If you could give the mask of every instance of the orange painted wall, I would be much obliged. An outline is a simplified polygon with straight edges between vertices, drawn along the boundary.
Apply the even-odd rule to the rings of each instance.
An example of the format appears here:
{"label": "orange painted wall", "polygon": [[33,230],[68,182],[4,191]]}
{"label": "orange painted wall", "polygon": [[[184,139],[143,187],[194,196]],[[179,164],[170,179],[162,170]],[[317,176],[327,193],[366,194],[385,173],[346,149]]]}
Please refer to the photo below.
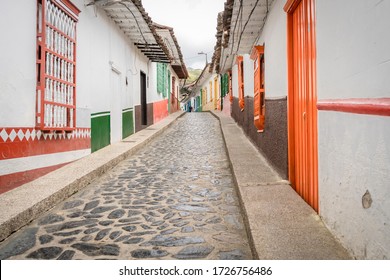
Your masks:
{"label": "orange painted wall", "polygon": [[168,111],[168,99],[166,99],[161,101],[155,102],[153,104],[153,123],[156,123],[168,116],[169,112]]}

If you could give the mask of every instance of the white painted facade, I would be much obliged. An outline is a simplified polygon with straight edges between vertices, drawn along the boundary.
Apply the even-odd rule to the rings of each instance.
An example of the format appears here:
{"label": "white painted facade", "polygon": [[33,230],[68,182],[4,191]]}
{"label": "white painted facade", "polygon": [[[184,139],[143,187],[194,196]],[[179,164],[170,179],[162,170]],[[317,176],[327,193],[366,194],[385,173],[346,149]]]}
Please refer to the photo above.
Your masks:
{"label": "white painted facade", "polygon": [[238,87],[238,68],[237,64],[234,64],[232,67],[232,93],[233,97],[239,98]]}
{"label": "white painted facade", "polygon": [[8,42],[2,44],[0,55],[0,103],[2,108],[0,111],[0,127],[35,127],[35,110],[36,68],[36,1],[4,1],[0,18],[2,42]]}
{"label": "white painted facade", "polygon": [[[0,160],[0,166],[7,166],[0,175],[10,175],[25,171],[33,171],[38,168],[46,168],[76,160],[91,153],[91,118],[110,116],[110,144],[122,140],[122,112],[126,111],[132,111],[136,105],[140,105],[140,71],[145,72],[147,79],[147,103],[152,103],[163,99],[161,94],[157,94],[156,77],[156,63],[153,63],[135,47],[133,43],[106,14],[102,9],[94,5],[86,6],[85,0],[72,0],[73,4],[81,11],[78,17],[77,29],[76,66],[76,130],[71,134],[66,135],[66,139],[74,139],[83,141],[84,148],[73,147],[71,141],[66,142],[67,151],[53,149],[49,151],[39,152],[30,157],[9,157],[7,152]],[[46,147],[46,142],[52,139],[65,139],[64,134],[44,133],[35,129],[36,108],[37,46],[36,40],[37,2],[33,1],[7,1],[3,3],[0,18],[2,41],[8,43],[2,45],[0,55],[0,103],[2,108],[0,112],[0,136],[2,141],[22,141],[40,140],[40,147]],[[176,76],[176,87],[180,80],[170,66],[171,78]],[[4,149],[10,149],[0,144],[1,151],[4,155]],[[59,149],[65,144],[61,143],[57,145]],[[33,162],[39,160],[39,165]]]}
{"label": "white painted facade", "polygon": [[[254,70],[253,61],[250,57],[250,54],[244,54],[242,55],[243,59],[244,89],[244,96],[254,97]],[[232,67],[232,88],[233,96],[238,98],[239,97],[238,88],[238,66],[236,62]]]}
{"label": "white painted facade", "polygon": [[83,1],[73,1],[81,10],[79,17],[78,31],[77,36],[77,81],[78,121],[90,125],[90,114],[102,112],[110,112],[111,126],[111,143],[119,142],[122,138],[122,110],[131,108],[140,103],[140,71],[143,71],[148,77],[150,74],[150,64],[148,58],[143,55],[133,44],[112,20],[108,18],[104,11],[98,8],[92,6],[88,7],[84,7]]}
{"label": "white painted facade", "polygon": [[[153,63],[149,63],[149,61],[105,14],[103,10],[84,6],[84,0],[74,0],[72,1],[81,11],[77,28],[77,126],[90,127],[90,114],[95,112],[106,111],[111,108],[107,105],[111,103],[109,93],[112,88],[112,72],[119,76],[120,83],[119,87],[121,108],[128,108],[140,103],[138,94],[139,90],[139,72],[143,70],[149,77]],[[3,2],[3,11],[8,11],[0,17],[1,26],[12,26],[11,29],[2,28],[2,39],[10,43],[2,45],[0,74],[1,104],[7,104],[0,112],[0,127],[26,127],[35,126],[36,78],[36,4],[34,0],[21,3],[14,1]],[[156,100],[155,90],[150,90],[150,102]]]}
{"label": "white painted facade", "polygon": [[[319,213],[325,224],[349,251],[353,257],[360,259],[390,259],[390,253],[390,118],[381,116],[335,112],[318,110]],[[317,85],[317,100],[360,98],[390,98],[390,18],[387,13],[390,9],[390,1],[337,1],[316,0]],[[286,97],[288,90],[287,63],[287,16],[284,10],[285,0],[275,0],[266,19],[266,23],[255,45],[265,45],[265,99]],[[244,78],[245,96],[253,96],[253,62],[248,61],[244,54]],[[232,64],[232,92],[234,97],[238,99],[238,66]],[[363,208],[363,200],[367,201],[370,196],[373,203],[367,208]]]}
{"label": "white painted facade", "polygon": [[[373,115],[364,115],[326,111],[319,111],[318,129],[319,149],[319,188],[320,214],[326,224],[357,259],[390,259],[390,147],[390,118]],[[388,15],[390,8],[390,1],[338,1],[336,7],[334,1],[317,1],[317,88],[318,100],[356,98],[375,98],[390,97],[390,35],[390,19]],[[370,195],[373,203],[367,208],[363,207],[363,197],[368,198],[367,191]]]}
{"label": "white painted facade", "polygon": [[266,69],[265,76],[265,99],[272,98],[287,97],[287,50],[286,52],[287,41],[286,37],[287,31],[286,14],[283,9],[283,7],[286,1],[282,0],[274,0],[268,15],[267,20],[260,36],[255,45],[263,45],[264,49],[265,65]]}
{"label": "white painted facade", "polygon": [[250,58],[250,54],[244,54],[243,57],[244,67],[243,72],[244,70],[244,96],[254,97],[254,63],[252,59]]}

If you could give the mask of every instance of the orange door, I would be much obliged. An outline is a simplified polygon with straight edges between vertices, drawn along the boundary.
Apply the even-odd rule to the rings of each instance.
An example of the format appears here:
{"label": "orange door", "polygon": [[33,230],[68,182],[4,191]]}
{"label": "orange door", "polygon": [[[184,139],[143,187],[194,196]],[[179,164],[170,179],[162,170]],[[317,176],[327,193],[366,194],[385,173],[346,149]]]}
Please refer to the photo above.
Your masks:
{"label": "orange door", "polygon": [[297,1],[288,1],[284,9],[288,12],[288,24],[289,84],[288,100],[289,164],[289,177],[293,187],[303,199],[318,212],[318,159],[317,136],[317,110],[316,105],[317,101],[316,86],[316,52],[315,29],[315,0],[299,0]]}
{"label": "orange door", "polygon": [[244,83],[243,62],[243,58],[242,56],[238,56],[237,59],[238,71],[238,75],[239,99],[239,106],[241,110],[242,111],[243,111],[245,107],[244,92]]}

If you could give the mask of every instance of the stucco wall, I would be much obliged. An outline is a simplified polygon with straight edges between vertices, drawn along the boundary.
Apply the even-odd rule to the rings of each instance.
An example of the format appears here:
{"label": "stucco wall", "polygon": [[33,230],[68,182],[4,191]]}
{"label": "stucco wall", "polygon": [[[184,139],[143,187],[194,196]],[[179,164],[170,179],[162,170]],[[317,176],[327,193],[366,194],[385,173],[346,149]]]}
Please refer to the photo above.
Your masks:
{"label": "stucco wall", "polygon": [[35,1],[24,1],[23,4],[18,1],[4,1],[2,4],[0,20],[2,45],[0,55],[0,102],[1,106],[0,115],[0,127],[30,127],[35,126],[36,76],[36,5]]}
{"label": "stucco wall", "polygon": [[[350,251],[359,259],[390,259],[390,191],[389,187],[390,177],[390,117],[383,117],[320,111],[319,116],[318,136],[319,142],[319,179],[320,213],[326,224]],[[365,210],[362,200],[367,190],[370,194],[373,204]]]}
{"label": "stucco wall", "polygon": [[249,54],[245,54],[244,56],[243,54],[244,60],[244,96],[254,97],[254,61],[251,59]]}
{"label": "stucco wall", "polygon": [[390,19],[389,15],[390,7],[390,1],[359,0],[337,1],[337,10],[335,7],[336,1],[318,0],[317,5],[317,65],[318,95],[319,99],[334,98],[341,98],[390,97],[390,38],[389,34],[390,26]]}
{"label": "stucco wall", "polygon": [[282,97],[287,96],[287,53],[286,49],[287,43],[286,38],[287,31],[286,14],[283,9],[286,0],[275,0],[268,15],[267,20],[260,37],[256,44],[257,45],[264,45],[265,59],[265,65],[266,69],[265,74],[265,91],[266,97]]}
{"label": "stucco wall", "polygon": [[[364,115],[326,111],[319,111],[318,129],[319,149],[319,188],[320,214],[328,227],[343,243],[356,258],[377,259],[390,258],[390,191],[389,187],[390,177],[390,118],[371,115]],[[338,1],[336,9],[334,1],[318,0],[317,5],[317,88],[319,101],[327,99],[367,98],[390,97],[390,35],[389,1]],[[366,202],[364,209],[362,199]],[[368,203],[372,198],[372,204]]]}

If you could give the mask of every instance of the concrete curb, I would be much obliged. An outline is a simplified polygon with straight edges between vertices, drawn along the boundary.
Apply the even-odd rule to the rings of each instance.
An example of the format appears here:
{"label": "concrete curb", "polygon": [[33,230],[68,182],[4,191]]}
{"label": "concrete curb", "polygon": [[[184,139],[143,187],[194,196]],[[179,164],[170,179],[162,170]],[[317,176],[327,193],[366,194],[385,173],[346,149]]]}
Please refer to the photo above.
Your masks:
{"label": "concrete curb", "polygon": [[296,260],[331,259],[351,259],[349,255],[326,227],[317,213],[293,190],[288,181],[282,179],[252,143],[232,118],[218,111],[210,111],[220,122],[227,153],[243,213],[245,224],[254,259],[271,259],[278,260],[291,259]]}
{"label": "concrete curb", "polygon": [[179,111],[168,116],[161,121],[138,132],[118,143],[106,147],[77,161],[71,163],[40,178],[15,189],[0,195],[0,241],[1,241],[45,212],[52,208],[58,203],[69,197],[91,183],[91,181],[100,176],[126,158],[130,156],[146,145],[171,126],[175,120],[183,116],[186,112]]}

